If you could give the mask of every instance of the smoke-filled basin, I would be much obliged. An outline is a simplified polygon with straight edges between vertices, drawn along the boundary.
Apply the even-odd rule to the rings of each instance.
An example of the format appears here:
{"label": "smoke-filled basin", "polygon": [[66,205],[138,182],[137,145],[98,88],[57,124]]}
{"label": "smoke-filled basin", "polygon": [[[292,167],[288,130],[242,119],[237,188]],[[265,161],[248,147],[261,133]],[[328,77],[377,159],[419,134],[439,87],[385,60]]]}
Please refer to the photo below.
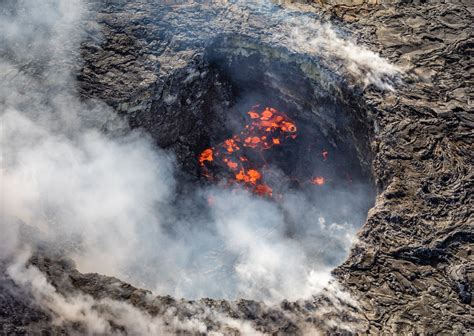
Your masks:
{"label": "smoke-filled basin", "polygon": [[[178,157],[182,172],[178,174],[178,192],[163,218],[165,239],[179,244],[159,251],[155,260],[170,260],[160,273],[159,292],[191,298],[199,297],[273,299],[295,299],[309,295],[327,284],[331,269],[341,263],[347,255],[355,234],[364,221],[375,195],[370,166],[371,155],[368,143],[370,135],[362,105],[339,77],[320,66],[317,59],[289,52],[237,36],[220,36],[207,45],[201,59],[170,81],[179,85],[163,95],[163,99],[175,98],[171,101],[157,102],[155,106],[165,106],[185,119],[171,128],[187,146],[177,145],[170,146]],[[146,286],[157,285],[155,269],[146,276]],[[189,104],[184,112],[182,104]],[[193,126],[188,122],[194,118]]]}
{"label": "smoke-filled basin", "polygon": [[[208,130],[212,147],[202,150],[199,159],[201,174],[213,180],[217,178],[210,172],[232,171],[230,180],[237,182],[248,182],[248,171],[257,171],[263,183],[263,169],[274,172],[266,175],[268,179],[274,179],[275,188],[292,188],[303,189],[310,185],[335,185],[371,184],[370,163],[371,155],[367,141],[370,131],[365,127],[364,112],[360,110],[357,100],[343,91],[337,77],[317,65],[317,60],[306,58],[238,37],[224,37],[218,39],[207,48],[206,58],[211,68],[229,83],[232,93],[232,104],[223,115],[216,116],[222,121],[222,127]],[[266,184],[260,188],[257,183],[252,192],[269,196],[281,196]]]}

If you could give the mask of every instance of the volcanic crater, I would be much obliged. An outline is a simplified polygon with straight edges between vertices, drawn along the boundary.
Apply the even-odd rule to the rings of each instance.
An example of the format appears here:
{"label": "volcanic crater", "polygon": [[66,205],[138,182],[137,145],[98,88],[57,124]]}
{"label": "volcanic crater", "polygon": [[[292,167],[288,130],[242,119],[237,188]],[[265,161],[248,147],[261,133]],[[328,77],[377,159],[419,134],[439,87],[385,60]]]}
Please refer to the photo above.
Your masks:
{"label": "volcanic crater", "polygon": [[[144,130],[158,148],[173,153],[178,163],[176,204],[183,204],[196,188],[218,186],[228,189],[245,189],[256,198],[276,205],[289,194],[300,192],[323,211],[335,203],[339,206],[327,215],[329,221],[354,223],[358,238],[350,253],[328,261],[335,280],[313,296],[299,300],[281,300],[277,304],[242,298],[226,300],[220,298],[193,300],[156,295],[105,275],[79,272],[71,259],[40,244],[28,262],[43,272],[59,294],[78,293],[97,300],[101,312],[107,312],[108,331],[134,333],[133,325],[116,319],[119,313],[108,300],[125,302],[152,317],[162,319],[164,332],[188,334],[276,334],[299,335],[320,333],[335,334],[425,334],[446,332],[462,335],[472,330],[472,213],[468,210],[472,200],[472,116],[469,111],[466,83],[455,79],[464,72],[468,51],[473,49],[468,25],[473,13],[464,4],[422,5],[360,5],[350,6],[218,2],[214,4],[109,1],[105,3],[89,1],[90,15],[84,24],[87,33],[81,44],[79,65],[73,67],[81,100],[102,100],[127,122],[131,129]],[[297,20],[333,22],[344,39],[356,34],[358,42],[381,53],[392,62],[405,69],[378,77],[370,65],[349,63],[344,57],[347,45],[337,52],[308,52],[306,43],[302,49],[283,37]],[[67,319],[56,325],[48,309],[26,303],[24,289],[7,290],[1,295],[3,327],[6,332],[51,332],[88,331],[87,322]],[[287,210],[285,235],[298,242],[294,229],[300,219]],[[7,265],[2,262],[1,288],[15,286],[5,271]],[[367,73],[381,81],[358,82],[360,72]],[[413,33],[397,41],[399,25]],[[196,328],[175,321],[205,321]],[[251,183],[246,180],[250,170],[258,171]],[[459,23],[449,22],[452,15],[464,18]],[[460,34],[446,33],[457,24]],[[200,211],[186,215],[201,220]],[[263,193],[255,185],[264,183],[267,188]],[[168,223],[170,231],[180,232],[173,223]],[[212,198],[202,208],[212,208]],[[425,34],[421,40],[413,32]],[[339,249],[329,243],[326,249]],[[26,230],[25,236],[36,234]]]}
{"label": "volcanic crater", "polygon": [[[272,151],[272,161],[288,176],[296,175],[308,180],[318,171],[327,175],[329,181],[344,180],[369,186],[374,185],[371,169],[372,152],[369,143],[373,133],[372,125],[367,116],[360,88],[349,85],[344,77],[325,67],[317,58],[291,51],[283,47],[275,47],[257,39],[235,34],[222,34],[212,38],[183,70],[171,72],[168,76],[163,78],[165,84],[153,100],[148,110],[140,110],[127,113],[132,127],[144,128],[153,135],[159,146],[173,149],[185,171],[192,175],[201,176],[202,172],[198,163],[199,154],[207,147],[218,144],[244,128],[248,112],[255,108],[271,107],[286,114],[298,127],[294,139],[279,146],[280,151]],[[367,208],[373,201],[373,194],[367,202]],[[317,161],[327,161],[324,165]]]}

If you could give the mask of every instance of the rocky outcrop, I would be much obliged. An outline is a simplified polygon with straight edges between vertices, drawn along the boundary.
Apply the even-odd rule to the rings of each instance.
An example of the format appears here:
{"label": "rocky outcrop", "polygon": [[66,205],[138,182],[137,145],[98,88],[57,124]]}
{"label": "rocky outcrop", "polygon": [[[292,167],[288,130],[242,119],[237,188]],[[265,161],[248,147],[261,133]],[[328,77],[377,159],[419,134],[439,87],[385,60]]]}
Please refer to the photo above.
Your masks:
{"label": "rocky outcrop", "polygon": [[472,8],[460,5],[434,5],[379,7],[371,9],[337,8],[332,13],[337,17],[353,23],[354,31],[361,30],[360,40],[405,69],[406,77],[396,92],[384,94],[368,91],[364,94],[373,107],[374,119],[378,129],[372,143],[374,155],[374,172],[381,190],[376,203],[360,233],[361,245],[354,249],[352,256],[335,272],[347,285],[359,292],[360,301],[366,308],[372,331],[379,330],[394,334],[433,333],[465,334],[472,330],[473,303],[471,294],[473,281],[473,234],[472,193],[473,181],[472,162],[473,122],[469,63],[472,56],[472,30],[468,22],[472,19]]}

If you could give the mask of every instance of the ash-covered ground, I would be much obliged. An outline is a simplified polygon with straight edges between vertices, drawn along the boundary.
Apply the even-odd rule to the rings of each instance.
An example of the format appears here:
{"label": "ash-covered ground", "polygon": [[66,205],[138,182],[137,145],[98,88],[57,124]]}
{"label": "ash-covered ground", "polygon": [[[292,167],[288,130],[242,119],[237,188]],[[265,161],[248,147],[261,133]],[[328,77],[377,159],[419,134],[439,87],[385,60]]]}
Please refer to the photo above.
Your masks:
{"label": "ash-covered ground", "polygon": [[[201,2],[129,1],[24,1],[1,2],[0,75],[2,178],[0,331],[7,334],[199,334],[222,335],[407,334],[469,334],[473,331],[472,128],[472,7],[468,4],[376,4],[288,3],[232,1]],[[265,199],[245,189],[205,179],[197,161],[200,151],[216,145],[241,126],[238,117],[256,103],[276,105],[297,122],[299,143],[296,147],[278,152],[267,168],[276,195]],[[291,182],[298,173],[307,178],[311,172],[327,174],[325,186],[296,187]]]}

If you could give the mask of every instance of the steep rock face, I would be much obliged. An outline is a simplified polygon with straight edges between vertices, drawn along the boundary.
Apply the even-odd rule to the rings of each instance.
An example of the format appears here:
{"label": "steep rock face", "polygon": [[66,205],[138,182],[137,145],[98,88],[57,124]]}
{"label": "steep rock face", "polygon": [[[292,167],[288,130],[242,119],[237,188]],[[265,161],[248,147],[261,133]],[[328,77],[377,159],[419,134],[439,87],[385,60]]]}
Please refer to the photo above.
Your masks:
{"label": "steep rock face", "polygon": [[[206,308],[240,320],[250,321],[254,328],[262,332],[292,334],[304,333],[308,325],[326,332],[343,332],[336,324],[352,323],[353,332],[394,334],[433,333],[466,334],[473,328],[472,288],[473,284],[472,146],[474,121],[472,114],[470,66],[472,51],[472,8],[462,4],[303,7],[321,14],[321,18],[337,20],[362,43],[404,68],[403,80],[393,92],[382,92],[372,87],[357,91],[362,97],[357,103],[366,115],[357,117],[369,132],[367,142],[370,146],[373,176],[379,191],[376,203],[359,234],[360,241],[347,261],[333,272],[342,284],[357,299],[360,310],[343,301],[336,304],[324,293],[312,302],[283,303],[272,308],[250,301],[231,302],[208,300],[189,302],[160,296],[149,303],[146,293],[114,279],[94,274],[79,274],[69,262],[61,262],[56,258],[33,257],[32,263],[45,273],[60,293],[76,290],[97,298],[106,297],[127,302],[154,315],[163,315],[172,306],[180,317],[198,315],[197,310]],[[279,45],[272,37],[279,30],[277,25],[266,31],[265,16],[252,16],[237,6],[215,6],[197,16],[190,15],[197,6],[157,7],[147,2],[121,3],[114,2],[104,5],[98,3],[97,26],[91,25],[89,38],[82,45],[83,66],[78,73],[80,91],[84,98],[99,98],[127,117],[133,127],[143,127],[152,134],[158,145],[172,149],[191,172],[194,168],[186,159],[196,151],[196,144],[208,141],[210,135],[202,130],[201,124],[223,123],[221,116],[232,99],[229,84],[203,61],[207,44],[218,28],[222,32],[244,31],[264,43]],[[22,322],[11,318],[23,313],[23,303],[17,302],[8,310],[1,307],[6,333],[21,324],[31,331],[36,320],[42,321],[42,329],[51,331],[50,320],[40,307],[31,308]],[[206,316],[210,331],[227,327]],[[321,68],[308,73],[325,73],[332,65],[321,59]],[[2,302],[15,302],[16,294],[4,292]],[[201,24],[217,16],[214,26]],[[180,20],[185,14],[189,19],[185,26]],[[189,26],[200,29],[189,35]],[[203,110],[213,111],[208,115],[202,115]],[[325,324],[332,319],[337,326]]]}
{"label": "steep rock face", "polygon": [[383,95],[369,91],[364,94],[372,104],[377,131],[373,142],[374,162],[374,174],[382,191],[360,234],[362,245],[354,249],[351,258],[336,272],[346,284],[360,292],[361,301],[369,312],[367,316],[373,328],[380,328],[389,333],[446,333],[462,334],[472,329],[473,239],[472,188],[473,177],[472,166],[473,117],[472,112],[472,80],[469,75],[473,40],[468,21],[472,19],[472,8],[458,5],[427,5],[418,7],[405,6],[373,8],[334,8],[332,13],[341,18],[353,22],[354,31],[361,29],[364,33],[359,39],[389,59],[403,67],[407,75],[402,86],[395,92]]}

